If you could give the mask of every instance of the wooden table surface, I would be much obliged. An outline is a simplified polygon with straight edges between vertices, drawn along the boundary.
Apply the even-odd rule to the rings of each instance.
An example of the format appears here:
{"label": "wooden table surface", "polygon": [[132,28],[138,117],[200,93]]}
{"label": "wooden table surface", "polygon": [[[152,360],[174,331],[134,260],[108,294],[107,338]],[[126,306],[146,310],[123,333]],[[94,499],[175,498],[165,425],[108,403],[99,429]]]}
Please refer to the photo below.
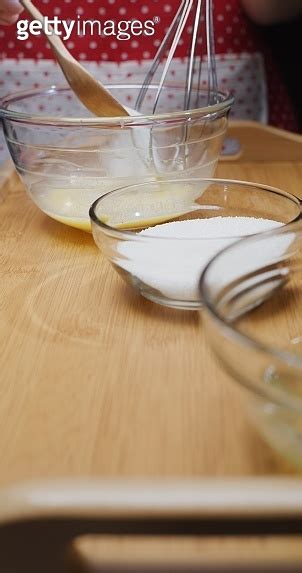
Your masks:
{"label": "wooden table surface", "polygon": [[[227,378],[215,362],[206,340],[200,313],[169,310],[147,301],[132,292],[104,259],[89,234],[69,228],[46,217],[29,199],[15,175],[2,189],[0,237],[0,468],[0,485],[31,478],[71,476],[128,477],[149,477],[251,476],[267,474],[291,474],[295,471],[276,456],[249,424],[242,409],[236,385]],[[217,169],[217,176],[262,182],[280,187],[302,197],[302,157],[300,162],[222,162]]]}

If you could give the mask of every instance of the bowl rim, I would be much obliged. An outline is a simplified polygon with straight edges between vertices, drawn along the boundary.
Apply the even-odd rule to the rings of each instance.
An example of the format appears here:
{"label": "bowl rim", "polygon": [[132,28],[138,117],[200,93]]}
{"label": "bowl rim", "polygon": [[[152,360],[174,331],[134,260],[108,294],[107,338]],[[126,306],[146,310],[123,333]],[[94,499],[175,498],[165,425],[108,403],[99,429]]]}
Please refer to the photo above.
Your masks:
{"label": "bowl rim", "polygon": [[[106,193],[94,201],[89,210],[89,216],[92,224],[95,224],[106,234],[119,239],[130,239],[134,241],[159,240],[188,241],[216,241],[219,239],[224,239],[227,237],[218,235],[214,237],[205,238],[162,236],[158,235],[154,236],[141,235],[128,230],[112,227],[101,220],[96,213],[97,207],[111,195],[123,193],[143,187],[147,188],[151,184],[157,183],[161,185],[197,183],[204,183],[224,185],[235,185],[247,187],[251,187],[279,195],[295,203],[299,209],[297,216],[288,223],[283,224],[281,229],[299,220],[302,216],[300,199],[293,194],[278,188],[260,183],[233,179],[219,178],[180,178],[178,179],[167,179],[159,181],[154,180],[121,187]],[[235,239],[251,238],[263,233],[258,232],[247,235],[240,235],[228,236],[227,239]]]}
{"label": "bowl rim", "polygon": [[[202,272],[199,283],[199,290],[202,298],[203,308],[220,328],[224,336],[233,341],[238,343],[242,346],[257,350],[277,360],[287,366],[293,366],[302,372],[302,358],[291,352],[277,348],[262,342],[256,338],[243,333],[234,325],[224,320],[217,311],[215,306],[212,302],[209,294],[209,289],[206,285],[206,280],[208,274],[219,258],[222,258],[225,254],[233,249],[241,248],[239,245],[249,243],[256,244],[269,238],[281,235],[295,233],[302,237],[302,218],[294,222],[283,226],[277,229],[244,238],[226,247],[219,252],[207,263]],[[263,385],[261,388],[251,379],[248,383],[244,383],[244,378],[238,382],[259,395],[275,399],[275,402],[280,403],[280,397],[283,404],[301,413],[302,403],[302,399],[294,394],[290,395],[284,390]]]}
{"label": "bowl rim", "polygon": [[[234,102],[234,96],[228,91],[222,91],[220,90],[216,93],[223,99],[219,103],[191,110],[183,111],[178,111],[167,113],[140,115],[136,116],[110,117],[82,117],[82,118],[46,116],[33,114],[26,112],[20,112],[6,109],[10,103],[39,95],[49,95],[65,92],[73,92],[69,86],[52,84],[51,86],[32,89],[8,94],[0,99],[0,117],[4,120],[9,120],[35,124],[49,125],[62,127],[65,126],[81,126],[83,125],[92,127],[96,126],[117,127],[131,127],[147,125],[165,121],[170,122],[196,119],[201,116],[205,119],[211,119],[224,114],[229,111]],[[104,84],[108,89],[115,88],[119,88],[136,89],[141,87],[141,84],[135,84],[117,83],[115,84]],[[166,87],[178,88],[183,88],[183,84],[170,84]],[[157,84],[150,84],[149,89],[157,89]],[[207,89],[203,88],[199,91],[207,93]]]}

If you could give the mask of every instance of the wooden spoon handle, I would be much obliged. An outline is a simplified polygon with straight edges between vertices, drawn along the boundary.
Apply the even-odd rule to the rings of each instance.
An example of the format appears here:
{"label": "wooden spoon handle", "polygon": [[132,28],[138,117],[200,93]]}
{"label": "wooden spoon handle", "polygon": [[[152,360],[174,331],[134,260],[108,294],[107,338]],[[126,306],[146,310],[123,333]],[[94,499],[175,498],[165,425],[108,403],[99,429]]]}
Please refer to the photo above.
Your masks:
{"label": "wooden spoon handle", "polygon": [[[77,62],[66,48],[59,36],[54,33],[51,35],[47,35],[47,39],[51,46],[55,49],[56,53],[61,55],[73,62],[77,63]],[[44,26],[44,17],[35,5],[29,0],[20,0],[21,5],[29,12],[34,19],[39,21]],[[49,30],[54,32],[52,27],[48,24]]]}
{"label": "wooden spoon handle", "polygon": [[[46,37],[53,50],[67,81],[74,92],[87,109],[88,109],[97,116],[102,117],[120,117],[129,115],[121,104],[109,93],[107,89],[98,82],[70,53],[65,46],[58,34],[53,33],[50,35],[46,33]],[[30,0],[20,0],[23,7],[30,13],[32,17],[43,25],[43,32],[45,33],[44,27],[44,17]],[[49,24],[49,30],[53,31],[52,27]]]}

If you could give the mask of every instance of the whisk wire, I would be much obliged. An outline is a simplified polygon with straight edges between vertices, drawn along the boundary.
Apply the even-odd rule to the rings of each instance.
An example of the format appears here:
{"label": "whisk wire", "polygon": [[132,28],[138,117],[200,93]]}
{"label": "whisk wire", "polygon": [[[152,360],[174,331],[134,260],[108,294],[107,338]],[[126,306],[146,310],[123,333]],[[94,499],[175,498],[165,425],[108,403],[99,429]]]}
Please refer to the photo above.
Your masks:
{"label": "whisk wire", "polygon": [[[191,103],[192,90],[193,80],[196,69],[196,63],[197,59],[196,54],[196,47],[197,49],[199,31],[201,26],[201,16],[203,0],[197,0],[197,4],[192,33],[192,38],[188,60],[187,73],[185,95],[184,105],[184,109],[186,110],[190,109]],[[199,64],[198,77],[200,82],[202,60],[201,55],[199,58]],[[197,94],[197,100],[198,98],[198,92]]]}
{"label": "whisk wire", "polygon": [[156,95],[153,109],[153,113],[155,113],[161,92],[172,61],[173,59],[178,45],[189,16],[194,0],[186,0],[181,14],[179,19],[177,31],[173,39],[169,53],[166,61],[164,67],[159,83]]}
{"label": "whisk wire", "polygon": [[214,22],[213,24],[213,0],[206,0],[206,29],[207,47],[208,69],[208,105],[212,105],[213,103],[217,103],[217,94],[218,88],[216,64],[215,51]]}
{"label": "whisk wire", "polygon": [[188,3],[188,0],[182,0],[180,4],[176,14],[172,21],[158,50],[153,60],[151,67],[146,76],[139,93],[136,103],[135,107],[138,111],[140,109],[147,91],[154,77],[170,43],[172,37],[175,37],[179,24],[180,20],[183,15],[183,11]]}
{"label": "whisk wire", "polygon": [[[213,0],[181,0],[179,7],[172,21],[158,50],[148,73],[142,86],[136,102],[136,109],[140,110],[149,87],[162,61],[166,58],[155,95],[153,107],[154,114],[158,106],[159,100],[167,78],[171,64],[185,29],[190,19],[190,14],[193,14],[193,21],[190,45],[189,47],[184,96],[184,110],[188,110],[195,106],[199,108],[201,82],[203,75],[202,71],[203,63],[207,65],[207,106],[218,102],[217,81],[213,19]],[[202,36],[202,32],[206,33],[206,42]],[[193,102],[193,92],[195,97]],[[204,106],[204,97],[202,101]]]}

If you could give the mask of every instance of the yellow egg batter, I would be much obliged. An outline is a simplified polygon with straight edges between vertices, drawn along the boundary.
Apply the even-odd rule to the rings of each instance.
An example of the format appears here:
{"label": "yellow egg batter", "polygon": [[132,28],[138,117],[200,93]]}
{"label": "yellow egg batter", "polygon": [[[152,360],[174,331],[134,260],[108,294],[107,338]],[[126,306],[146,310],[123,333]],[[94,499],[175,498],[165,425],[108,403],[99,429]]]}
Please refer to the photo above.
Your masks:
{"label": "yellow egg batter", "polygon": [[[112,227],[120,229],[139,229],[168,221],[199,208],[199,204],[194,201],[201,196],[207,185],[186,182],[182,185],[176,185],[172,182],[163,186],[157,185],[153,178],[151,188],[134,190],[126,194],[122,194],[113,201],[110,196],[105,199],[98,214],[102,221]],[[117,187],[125,185],[124,179],[113,183],[111,179],[91,188],[85,188],[84,183],[82,188],[71,187],[40,187],[36,190],[32,190],[32,197],[41,209],[50,217],[64,224],[91,233],[91,224],[89,216],[89,208],[96,199],[110,191],[114,185]]]}

